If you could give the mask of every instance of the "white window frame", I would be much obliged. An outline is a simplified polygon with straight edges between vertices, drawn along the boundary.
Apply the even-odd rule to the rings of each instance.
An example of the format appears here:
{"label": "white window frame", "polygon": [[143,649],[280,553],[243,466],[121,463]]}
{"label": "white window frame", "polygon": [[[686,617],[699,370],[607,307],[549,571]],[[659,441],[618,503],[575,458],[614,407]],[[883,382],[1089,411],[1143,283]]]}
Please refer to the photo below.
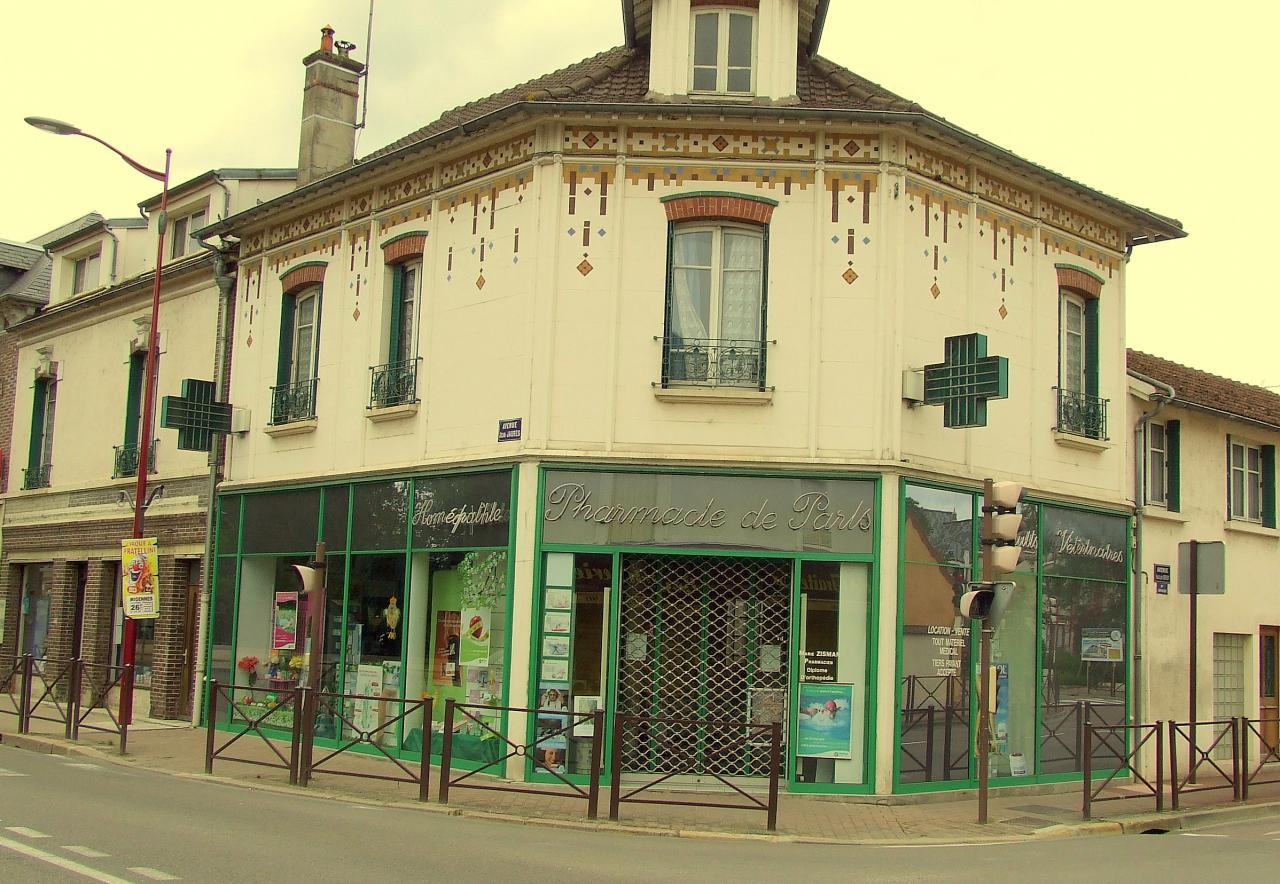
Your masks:
{"label": "white window frame", "polygon": [[[71,266],[71,275],[70,294],[76,295],[99,288],[101,283],[101,252],[100,248],[92,252],[69,259]],[[91,266],[95,269],[94,278],[90,284],[89,277],[89,270]]]}
{"label": "white window frame", "polygon": [[[760,282],[756,294],[756,308],[758,312],[764,310],[765,284],[764,271],[767,261],[765,231],[759,227],[729,223],[701,223],[696,222],[677,226],[673,236],[671,263],[673,274],[680,269],[697,269],[710,271],[708,340],[731,340],[723,336],[722,317],[723,277],[727,271],[724,265],[724,250],[723,243],[726,232],[756,238],[760,244]],[[712,235],[711,262],[709,266],[689,264],[677,264],[674,252],[674,239],[680,235],[709,231]],[[762,319],[759,338],[763,339],[765,331]],[[666,319],[670,335],[671,319],[669,315]],[[760,342],[753,338],[752,343]]]}
{"label": "white window frame", "polygon": [[[318,333],[321,288],[317,286],[306,289],[295,296],[294,307],[290,383],[295,385],[313,380],[317,375],[315,363],[318,349]],[[309,350],[304,354],[300,349],[300,330],[309,327],[311,332]],[[303,305],[309,301],[313,303],[312,313],[309,325],[302,322]],[[302,373],[305,365],[305,375]]]}
{"label": "white window frame", "polygon": [[[756,95],[758,70],[758,50],[759,20],[756,11],[737,7],[707,8],[698,7],[691,12],[689,34],[689,87],[691,93],[748,96]],[[730,20],[735,14],[751,19],[750,83],[747,91],[729,91],[728,86],[728,59]],[[697,21],[701,16],[717,16],[717,44],[715,64],[717,86],[713,89],[700,89],[695,87],[695,70]],[[709,65],[697,65],[698,69]]]}
{"label": "white window frame", "polygon": [[[1261,523],[1264,500],[1262,480],[1262,445],[1234,439],[1230,440],[1228,474],[1230,505],[1230,518],[1234,520]],[[1255,457],[1251,467],[1251,454]]]}
{"label": "white window frame", "polygon": [[1161,422],[1148,422],[1146,436],[1147,494],[1147,503],[1167,506],[1169,481],[1168,464],[1168,444],[1167,425]]}
{"label": "white window frame", "polygon": [[[168,234],[169,238],[169,255],[171,260],[176,260],[194,253],[198,246],[192,234],[193,230],[207,225],[207,206],[202,206],[170,221]],[[197,225],[190,223],[197,218],[201,219]]]}
{"label": "white window frame", "polygon": [[[1083,396],[1088,388],[1087,330],[1088,316],[1085,298],[1078,294],[1064,289],[1060,291],[1060,336],[1059,385],[1062,390]],[[1079,374],[1074,376],[1069,375],[1067,354],[1074,344],[1079,347]],[[1068,310],[1073,307],[1078,309],[1080,319],[1079,332],[1075,333],[1070,330],[1068,319]]]}
{"label": "white window frame", "polygon": [[[391,341],[390,336],[390,326],[392,311],[396,308],[390,302],[390,298],[394,291],[393,285],[388,287],[387,341],[388,345],[387,363],[412,361],[418,355],[419,339],[417,327],[422,283],[422,260],[418,258],[404,262],[393,268],[393,272],[401,274],[402,283],[400,295],[400,336],[405,346],[400,353],[400,341]],[[410,286],[403,286],[403,280],[411,280]],[[408,321],[406,321],[405,306],[409,308]]]}

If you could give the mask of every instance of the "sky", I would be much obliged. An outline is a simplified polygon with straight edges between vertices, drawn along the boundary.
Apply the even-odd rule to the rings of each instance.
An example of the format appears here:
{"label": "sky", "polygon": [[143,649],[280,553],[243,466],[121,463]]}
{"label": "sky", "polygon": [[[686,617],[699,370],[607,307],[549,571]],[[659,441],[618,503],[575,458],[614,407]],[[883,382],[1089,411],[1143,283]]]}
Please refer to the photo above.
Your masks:
{"label": "sky", "polygon": [[[921,0],[900,6],[833,0],[819,53],[1017,154],[1111,195],[1183,221],[1189,238],[1136,248],[1128,269],[1128,346],[1222,375],[1280,390],[1279,302],[1264,240],[1265,212],[1280,207],[1280,176],[1248,164],[1276,153],[1274,34],[1280,31],[1280,4],[1258,0],[1223,0],[1211,6],[1189,0],[1076,0],[1070,4],[1003,0]],[[623,41],[619,0],[375,0],[372,39],[367,39],[369,0],[132,0],[126,3],[89,0],[5,2],[9,86],[0,90],[0,238],[24,241],[89,211],[128,217],[158,188],[85,139],[53,137],[23,124],[24,115],[64,119],[115,144],[144,164],[162,166],[166,147],[173,149],[173,181],[181,182],[213,167],[296,166],[304,56],[316,48],[323,24],[358,46],[352,57],[369,62],[368,117],[356,153],[364,155],[422,126],[450,108],[585,58]]]}

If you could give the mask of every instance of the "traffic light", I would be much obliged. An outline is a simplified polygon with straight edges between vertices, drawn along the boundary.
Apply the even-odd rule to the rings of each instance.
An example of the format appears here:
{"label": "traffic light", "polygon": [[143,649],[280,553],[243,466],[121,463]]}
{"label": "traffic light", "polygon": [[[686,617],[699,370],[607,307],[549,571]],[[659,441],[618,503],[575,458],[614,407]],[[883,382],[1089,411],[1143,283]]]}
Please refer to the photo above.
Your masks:
{"label": "traffic light", "polygon": [[960,613],[968,619],[985,621],[985,625],[994,628],[1002,617],[1011,599],[1015,586],[1013,582],[981,582],[968,584],[968,589],[962,596],[960,602]]}
{"label": "traffic light", "polygon": [[984,548],[984,580],[990,581],[1016,570],[1021,550],[1017,542],[1022,517],[1017,511],[1018,503],[1022,493],[1021,485],[1011,482],[993,482],[989,480],[984,484],[983,527],[981,542]]}
{"label": "traffic light", "polygon": [[303,565],[292,565],[301,580],[302,588],[300,592],[310,598],[315,597],[315,590],[323,588],[324,580],[324,569]]}

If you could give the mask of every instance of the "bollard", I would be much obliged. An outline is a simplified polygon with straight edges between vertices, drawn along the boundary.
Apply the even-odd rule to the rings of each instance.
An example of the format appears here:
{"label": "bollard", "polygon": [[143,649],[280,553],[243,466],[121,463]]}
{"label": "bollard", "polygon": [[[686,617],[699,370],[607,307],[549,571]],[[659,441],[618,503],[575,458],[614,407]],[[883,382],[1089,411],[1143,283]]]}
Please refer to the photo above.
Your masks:
{"label": "bollard", "polygon": [[440,772],[439,795],[438,799],[439,803],[447,805],[449,800],[449,785],[454,717],[455,711],[455,700],[446,698],[444,730],[442,737],[442,751]]}

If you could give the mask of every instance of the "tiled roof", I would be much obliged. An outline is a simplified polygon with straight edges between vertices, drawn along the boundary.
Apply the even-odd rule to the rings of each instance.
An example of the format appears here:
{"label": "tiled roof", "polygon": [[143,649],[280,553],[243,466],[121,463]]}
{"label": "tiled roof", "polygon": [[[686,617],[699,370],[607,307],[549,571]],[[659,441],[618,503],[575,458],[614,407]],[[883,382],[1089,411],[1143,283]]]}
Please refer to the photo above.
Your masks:
{"label": "tiled roof", "polygon": [[[649,63],[647,48],[635,49],[616,47],[559,70],[448,111],[435,121],[364,157],[361,162],[372,160],[522,101],[613,104],[622,103],[668,103],[665,98],[648,99]],[[809,59],[801,56],[797,77],[798,108],[924,112],[923,108],[820,56]]]}
{"label": "tiled roof", "polygon": [[32,268],[43,254],[43,250],[36,246],[0,239],[0,267],[7,267],[24,271]]}
{"label": "tiled roof", "polygon": [[1196,369],[1153,355],[1130,349],[1127,353],[1127,364],[1129,369],[1170,385],[1175,389],[1175,403],[1184,403],[1209,408],[1249,420],[1280,427],[1280,395],[1265,388],[1240,382]]}

